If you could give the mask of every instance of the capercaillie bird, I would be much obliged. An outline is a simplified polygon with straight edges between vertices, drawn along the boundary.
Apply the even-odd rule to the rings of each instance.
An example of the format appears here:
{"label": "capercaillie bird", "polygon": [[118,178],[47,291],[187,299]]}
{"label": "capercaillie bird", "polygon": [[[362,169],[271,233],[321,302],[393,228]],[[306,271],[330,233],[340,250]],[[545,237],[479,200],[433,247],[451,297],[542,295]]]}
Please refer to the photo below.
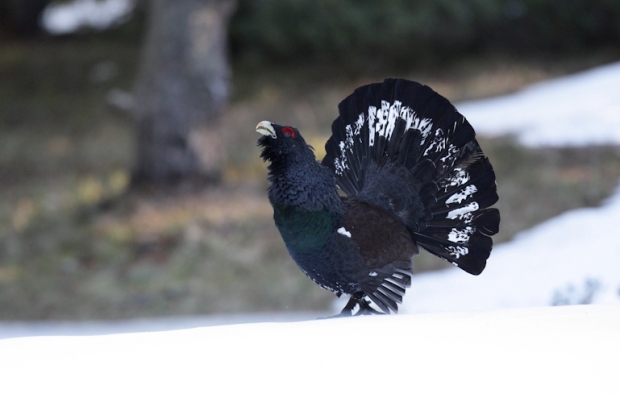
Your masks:
{"label": "capercaillie bird", "polygon": [[499,232],[500,212],[491,206],[498,200],[494,170],[475,138],[475,130],[449,101],[427,86],[401,79],[388,79],[383,82],[361,86],[339,104],[339,117],[332,123],[332,134],[325,145],[326,154],[320,164],[297,128],[262,120],[255,129],[263,136],[258,140],[263,160],[268,161],[269,199],[273,207],[275,223],[292,258],[306,275],[320,286],[333,292],[339,297],[344,294],[351,296],[340,315],[381,313],[372,307],[372,302],[385,314],[396,313],[407,288],[411,286],[412,260],[421,247],[473,275],[483,272],[492,248],[491,236]]}

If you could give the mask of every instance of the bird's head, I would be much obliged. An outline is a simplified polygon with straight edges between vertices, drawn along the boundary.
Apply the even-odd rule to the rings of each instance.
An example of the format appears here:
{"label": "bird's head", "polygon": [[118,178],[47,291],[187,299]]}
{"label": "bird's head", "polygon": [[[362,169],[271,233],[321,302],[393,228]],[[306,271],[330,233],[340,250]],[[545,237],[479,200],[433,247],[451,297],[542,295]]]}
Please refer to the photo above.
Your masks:
{"label": "bird's head", "polygon": [[262,135],[258,141],[258,146],[264,147],[261,156],[264,160],[268,160],[273,163],[282,160],[294,161],[301,160],[301,161],[310,159],[314,161],[315,157],[311,146],[307,144],[301,135],[298,129],[290,126],[283,126],[267,121],[261,121],[256,127],[256,131]]}
{"label": "bird's head", "polygon": [[296,128],[289,126],[281,126],[268,121],[262,121],[256,127],[256,131],[262,135],[257,144],[263,148],[261,156],[265,161],[270,161],[268,168],[270,185],[269,190],[269,198],[272,204],[292,206],[309,211],[319,211],[328,207],[333,211],[343,210],[341,200],[338,194],[334,176],[330,170],[317,162],[312,147],[306,143]]}

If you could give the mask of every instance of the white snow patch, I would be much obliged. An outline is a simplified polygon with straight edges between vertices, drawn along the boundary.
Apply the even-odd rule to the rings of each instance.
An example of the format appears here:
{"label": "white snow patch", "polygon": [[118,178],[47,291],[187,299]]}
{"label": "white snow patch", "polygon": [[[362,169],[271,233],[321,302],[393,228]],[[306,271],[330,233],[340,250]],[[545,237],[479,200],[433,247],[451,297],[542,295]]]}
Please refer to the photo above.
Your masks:
{"label": "white snow patch", "polygon": [[522,143],[531,146],[579,146],[593,144],[620,144],[620,62],[618,62],[576,74],[536,84],[516,93],[494,98],[460,103],[456,107],[468,120],[479,134],[492,136],[510,134],[515,134]]}
{"label": "white snow patch", "polygon": [[351,238],[351,233],[348,231],[343,227],[342,227],[338,229],[337,232],[338,233],[345,236],[349,238]]}
{"label": "white snow patch", "polygon": [[44,10],[42,17],[42,26],[51,34],[67,34],[72,33],[84,27],[87,27],[99,30],[103,30],[123,22],[127,20],[133,11],[135,5],[134,0],[75,0],[65,3],[53,3]]}
{"label": "white snow patch", "polygon": [[[66,393],[249,393],[260,387],[272,393],[307,392],[311,393],[388,392],[407,391],[429,393],[475,392],[480,393],[592,392],[597,393],[620,393],[616,359],[620,351],[620,306],[573,306],[561,308],[538,308],[483,312],[374,316],[281,323],[244,324],[160,332],[89,336],[24,337],[0,340],[0,390],[7,393],[46,393],[51,391]],[[372,344],[371,338],[393,338],[395,333],[408,333],[398,337],[398,352],[390,353],[390,366],[408,371],[408,379],[349,378],[360,374],[359,362],[342,363],[342,357],[329,357],[331,353],[346,349],[347,360],[380,360],[385,358],[385,346]],[[446,364],[457,366],[446,370]]]}

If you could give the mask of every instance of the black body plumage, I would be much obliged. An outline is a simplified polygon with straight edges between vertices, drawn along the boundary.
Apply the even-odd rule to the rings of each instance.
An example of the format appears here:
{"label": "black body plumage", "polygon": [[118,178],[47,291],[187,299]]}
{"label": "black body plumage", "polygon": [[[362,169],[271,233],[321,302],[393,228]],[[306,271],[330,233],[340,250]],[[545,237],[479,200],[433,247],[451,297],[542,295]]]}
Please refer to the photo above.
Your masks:
{"label": "black body plumage", "polygon": [[[474,275],[482,273],[492,248],[491,238],[499,229],[499,211],[490,207],[498,200],[493,168],[476,141],[474,130],[447,100],[426,86],[400,79],[388,79],[382,83],[370,84],[357,89],[339,105],[339,116],[332,124],[332,135],[326,143],[326,157],[317,163],[311,148],[295,128],[263,121],[257,127],[263,160],[269,161],[269,198],[274,210],[274,219],[290,254],[303,272],[318,284],[338,295],[347,294],[352,297],[341,314],[350,314],[357,305],[360,313],[377,313],[370,305],[372,301],[385,313],[396,312],[411,281],[412,257],[418,253],[418,245]],[[341,198],[338,187],[347,195]]]}

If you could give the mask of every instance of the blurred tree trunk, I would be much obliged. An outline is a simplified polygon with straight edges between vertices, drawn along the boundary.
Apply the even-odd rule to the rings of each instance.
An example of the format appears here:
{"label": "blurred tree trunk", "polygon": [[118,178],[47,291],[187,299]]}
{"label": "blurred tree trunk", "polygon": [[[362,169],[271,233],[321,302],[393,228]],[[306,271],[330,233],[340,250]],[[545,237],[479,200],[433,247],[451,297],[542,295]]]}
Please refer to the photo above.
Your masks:
{"label": "blurred tree trunk", "polygon": [[235,5],[235,0],[150,0],[150,19],[135,90],[134,116],[136,121],[137,139],[136,160],[132,175],[132,186],[165,186],[211,182],[220,180],[223,162],[223,145],[220,127],[220,119],[228,99],[228,83],[230,72],[227,56],[227,25]]}

